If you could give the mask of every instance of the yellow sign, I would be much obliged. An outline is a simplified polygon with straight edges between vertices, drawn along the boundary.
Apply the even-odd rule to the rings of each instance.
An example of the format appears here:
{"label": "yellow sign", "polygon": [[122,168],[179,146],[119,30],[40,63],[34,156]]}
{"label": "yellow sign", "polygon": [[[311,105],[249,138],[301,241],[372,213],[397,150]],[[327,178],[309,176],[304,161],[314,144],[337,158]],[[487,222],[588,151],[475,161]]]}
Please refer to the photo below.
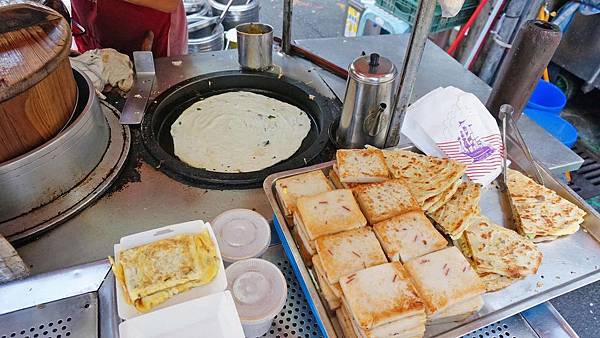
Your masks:
{"label": "yellow sign", "polygon": [[359,23],[361,14],[358,10],[353,7],[349,5],[348,8],[346,22],[345,27],[344,36],[349,37],[355,37],[357,36],[358,28]]}

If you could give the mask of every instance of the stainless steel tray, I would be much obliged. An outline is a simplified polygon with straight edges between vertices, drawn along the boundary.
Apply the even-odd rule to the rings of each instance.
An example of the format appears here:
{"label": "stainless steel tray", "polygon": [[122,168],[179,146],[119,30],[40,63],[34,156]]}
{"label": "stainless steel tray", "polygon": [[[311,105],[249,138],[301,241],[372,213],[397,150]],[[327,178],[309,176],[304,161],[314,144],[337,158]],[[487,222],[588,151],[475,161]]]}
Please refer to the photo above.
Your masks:
{"label": "stainless steel tray", "polygon": [[[544,256],[542,264],[537,274],[517,282],[505,289],[484,295],[485,305],[476,315],[462,322],[427,327],[426,337],[457,337],[513,315],[558,296],[591,283],[600,279],[600,215],[562,182],[552,177],[548,170],[537,163],[541,170],[545,185],[587,212],[582,230],[575,234],[546,243],[538,244]],[[323,170],[326,174],[334,162],[327,162],[321,164],[271,175],[265,181],[263,186],[280,228],[284,243],[289,249],[287,253],[292,264],[297,265],[298,277],[306,286],[306,295],[314,305],[315,314],[322,325],[323,330],[331,337],[343,336],[335,315],[326,309],[325,303],[321,298],[311,270],[304,264],[297,246],[292,237],[290,225],[285,217],[276,194],[275,185],[277,180],[313,170]],[[490,187],[483,190],[480,206],[483,214],[500,224],[505,225],[505,214],[500,207],[500,196],[496,187]],[[533,169],[531,165],[517,149],[509,143],[509,156],[513,167],[529,173]]]}

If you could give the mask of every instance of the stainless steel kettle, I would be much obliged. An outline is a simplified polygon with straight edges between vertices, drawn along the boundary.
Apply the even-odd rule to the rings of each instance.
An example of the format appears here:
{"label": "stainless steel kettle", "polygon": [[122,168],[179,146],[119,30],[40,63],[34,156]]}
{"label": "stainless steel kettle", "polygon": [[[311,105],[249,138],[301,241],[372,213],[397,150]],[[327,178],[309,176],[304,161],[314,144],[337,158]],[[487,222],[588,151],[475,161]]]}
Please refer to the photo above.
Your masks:
{"label": "stainless steel kettle", "polygon": [[391,120],[391,112],[398,83],[398,70],[390,60],[375,53],[356,58],[350,66],[341,118],[335,134],[335,139],[338,146],[344,148],[361,148],[368,144],[378,147],[384,147]]}

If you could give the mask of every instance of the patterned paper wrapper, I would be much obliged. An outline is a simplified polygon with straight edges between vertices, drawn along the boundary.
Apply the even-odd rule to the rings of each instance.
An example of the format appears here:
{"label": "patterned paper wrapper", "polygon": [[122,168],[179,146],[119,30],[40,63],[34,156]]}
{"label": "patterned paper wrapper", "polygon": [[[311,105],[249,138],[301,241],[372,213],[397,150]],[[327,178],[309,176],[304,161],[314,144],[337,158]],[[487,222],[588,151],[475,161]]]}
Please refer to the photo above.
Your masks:
{"label": "patterned paper wrapper", "polygon": [[408,108],[402,131],[417,147],[429,155],[442,156],[456,160],[467,165],[466,175],[472,181],[487,186],[501,173],[503,147],[499,130],[496,121],[482,103],[472,94],[453,87],[437,88],[423,97]]}

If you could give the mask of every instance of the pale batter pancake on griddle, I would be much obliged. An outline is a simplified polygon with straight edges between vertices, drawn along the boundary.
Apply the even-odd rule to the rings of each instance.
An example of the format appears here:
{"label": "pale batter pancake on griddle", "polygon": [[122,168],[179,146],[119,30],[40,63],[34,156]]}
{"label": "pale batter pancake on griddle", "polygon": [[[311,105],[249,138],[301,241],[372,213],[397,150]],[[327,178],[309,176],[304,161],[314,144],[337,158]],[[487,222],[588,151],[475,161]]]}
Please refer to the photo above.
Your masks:
{"label": "pale batter pancake on griddle", "polygon": [[259,171],[289,158],[298,150],[311,128],[311,121],[306,113],[293,105],[265,96],[249,92],[240,91],[215,95],[195,103],[185,110],[171,126],[175,155],[190,166],[216,172],[233,173]]}

